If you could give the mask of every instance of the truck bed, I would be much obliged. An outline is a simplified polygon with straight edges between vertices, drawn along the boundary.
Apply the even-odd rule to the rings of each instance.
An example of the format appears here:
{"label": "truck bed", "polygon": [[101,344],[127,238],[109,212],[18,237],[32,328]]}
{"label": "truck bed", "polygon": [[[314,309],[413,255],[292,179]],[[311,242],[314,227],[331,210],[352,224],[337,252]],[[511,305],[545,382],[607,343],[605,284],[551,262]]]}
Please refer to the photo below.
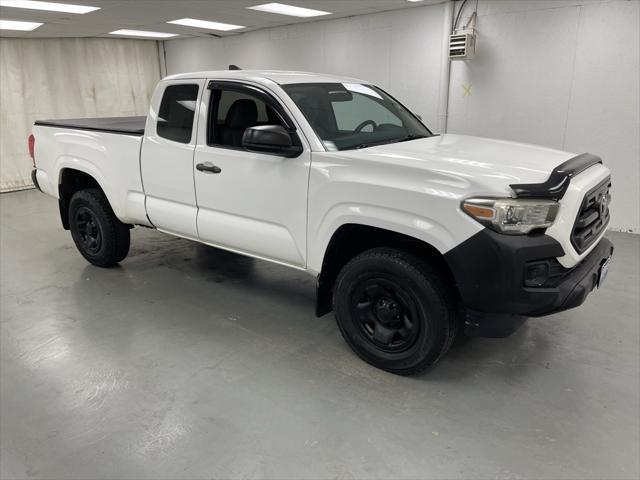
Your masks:
{"label": "truck bed", "polygon": [[146,116],[132,116],[130,117],[104,117],[71,119],[37,120],[34,125],[84,130],[96,131],[108,133],[128,135],[143,135],[146,121]]}

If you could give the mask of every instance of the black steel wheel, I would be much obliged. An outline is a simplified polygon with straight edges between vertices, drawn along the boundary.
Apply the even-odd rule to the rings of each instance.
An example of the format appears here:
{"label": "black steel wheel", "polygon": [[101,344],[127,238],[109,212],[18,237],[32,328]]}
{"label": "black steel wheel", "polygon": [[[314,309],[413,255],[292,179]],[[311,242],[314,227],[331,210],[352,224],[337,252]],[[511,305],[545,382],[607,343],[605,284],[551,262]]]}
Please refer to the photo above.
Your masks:
{"label": "black steel wheel", "polygon": [[395,373],[405,375],[416,374],[438,361],[450,347],[457,332],[457,312],[455,297],[442,272],[412,254],[389,248],[376,248],[358,255],[345,265],[339,274],[334,287],[334,308],[338,325],[344,338],[357,355],[374,366]]}
{"label": "black steel wheel", "polygon": [[79,238],[82,243],[84,250],[94,255],[98,253],[102,245],[102,233],[101,228],[94,212],[87,207],[82,206],[76,210],[74,219]]}
{"label": "black steel wheel", "polygon": [[422,323],[418,321],[418,313],[417,300],[404,290],[401,285],[391,279],[378,277],[374,274],[371,278],[364,279],[358,284],[351,297],[351,319],[356,322],[364,335],[374,344],[384,351],[389,352],[400,352],[408,349],[415,343]]}
{"label": "black steel wheel", "polygon": [[129,226],[120,222],[113,212],[104,193],[98,189],[87,189],[76,192],[72,197],[69,204],[69,219],[71,235],[78,250],[90,263],[102,267],[109,267],[115,265],[127,256],[130,245],[130,237]]}

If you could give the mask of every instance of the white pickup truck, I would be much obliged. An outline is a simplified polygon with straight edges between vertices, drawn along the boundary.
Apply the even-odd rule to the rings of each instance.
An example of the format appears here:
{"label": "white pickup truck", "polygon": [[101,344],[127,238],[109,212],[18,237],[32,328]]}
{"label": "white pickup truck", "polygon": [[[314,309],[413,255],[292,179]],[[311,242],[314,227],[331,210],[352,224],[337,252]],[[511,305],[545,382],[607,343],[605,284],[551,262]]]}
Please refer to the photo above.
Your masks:
{"label": "white pickup truck", "polygon": [[603,237],[609,220],[610,173],[599,158],[506,141],[450,134],[434,135],[420,119],[383,90],[362,80],[299,72],[235,71],[201,72],[168,76],[157,85],[147,117],[37,121],[29,140],[35,186],[58,199],[63,228],[69,229],[79,252],[92,264],[108,268],[128,256],[131,228],[138,224],[199,242],[303,270],[317,278],[317,315],[333,310],[344,339],[363,360],[397,374],[415,374],[442,358],[459,330],[474,336],[507,336],[529,316],[541,316],[580,305],[605,278],[614,246]]}

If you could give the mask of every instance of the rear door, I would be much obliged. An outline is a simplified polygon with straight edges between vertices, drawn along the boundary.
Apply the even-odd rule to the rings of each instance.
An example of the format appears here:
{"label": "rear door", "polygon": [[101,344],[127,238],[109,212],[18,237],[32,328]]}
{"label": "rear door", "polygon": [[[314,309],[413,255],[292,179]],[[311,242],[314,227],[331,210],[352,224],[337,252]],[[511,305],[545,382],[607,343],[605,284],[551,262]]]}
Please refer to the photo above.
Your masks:
{"label": "rear door", "polygon": [[[222,82],[212,81],[204,93],[200,114],[199,129],[194,162],[194,173],[197,200],[199,209],[197,223],[200,241],[297,267],[304,267],[306,260],[306,224],[308,179],[310,164],[310,152],[303,135],[299,134],[305,151],[295,159],[247,151],[241,146],[242,135],[247,127],[258,125],[277,124],[299,131],[286,109],[273,93],[255,85],[226,81]],[[218,167],[215,173],[209,170],[201,170],[202,165]]]}
{"label": "rear door", "polygon": [[147,122],[141,155],[141,171],[146,200],[146,210],[152,224],[160,230],[197,240],[197,208],[193,175],[193,161],[196,139],[197,123],[196,108],[203,90],[204,80],[197,79],[168,82],[164,88],[158,88],[152,100],[152,105]]}

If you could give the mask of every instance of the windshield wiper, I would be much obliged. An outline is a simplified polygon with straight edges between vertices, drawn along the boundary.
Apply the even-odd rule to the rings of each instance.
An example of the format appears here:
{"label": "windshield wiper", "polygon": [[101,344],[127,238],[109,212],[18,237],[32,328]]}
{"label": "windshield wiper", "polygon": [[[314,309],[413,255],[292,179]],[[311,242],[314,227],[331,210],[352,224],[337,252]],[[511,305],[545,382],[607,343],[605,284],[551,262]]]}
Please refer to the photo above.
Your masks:
{"label": "windshield wiper", "polygon": [[386,144],[395,142],[392,140],[385,140],[381,141],[373,142],[359,144],[355,146],[348,148],[351,149],[359,149]]}
{"label": "windshield wiper", "polygon": [[414,134],[403,137],[395,139],[391,139],[375,142],[367,143],[363,143],[350,148],[354,149],[359,149],[371,147],[380,145],[397,143],[407,141],[423,138],[428,138],[428,135]]}
{"label": "windshield wiper", "polygon": [[363,143],[353,147],[350,148],[354,149],[361,149],[376,146],[392,143],[395,143],[395,140],[386,140],[382,141],[366,143]]}
{"label": "windshield wiper", "polygon": [[393,143],[397,143],[407,141],[424,138],[428,138],[428,136],[427,135],[417,134],[411,134],[401,138],[393,141]]}

